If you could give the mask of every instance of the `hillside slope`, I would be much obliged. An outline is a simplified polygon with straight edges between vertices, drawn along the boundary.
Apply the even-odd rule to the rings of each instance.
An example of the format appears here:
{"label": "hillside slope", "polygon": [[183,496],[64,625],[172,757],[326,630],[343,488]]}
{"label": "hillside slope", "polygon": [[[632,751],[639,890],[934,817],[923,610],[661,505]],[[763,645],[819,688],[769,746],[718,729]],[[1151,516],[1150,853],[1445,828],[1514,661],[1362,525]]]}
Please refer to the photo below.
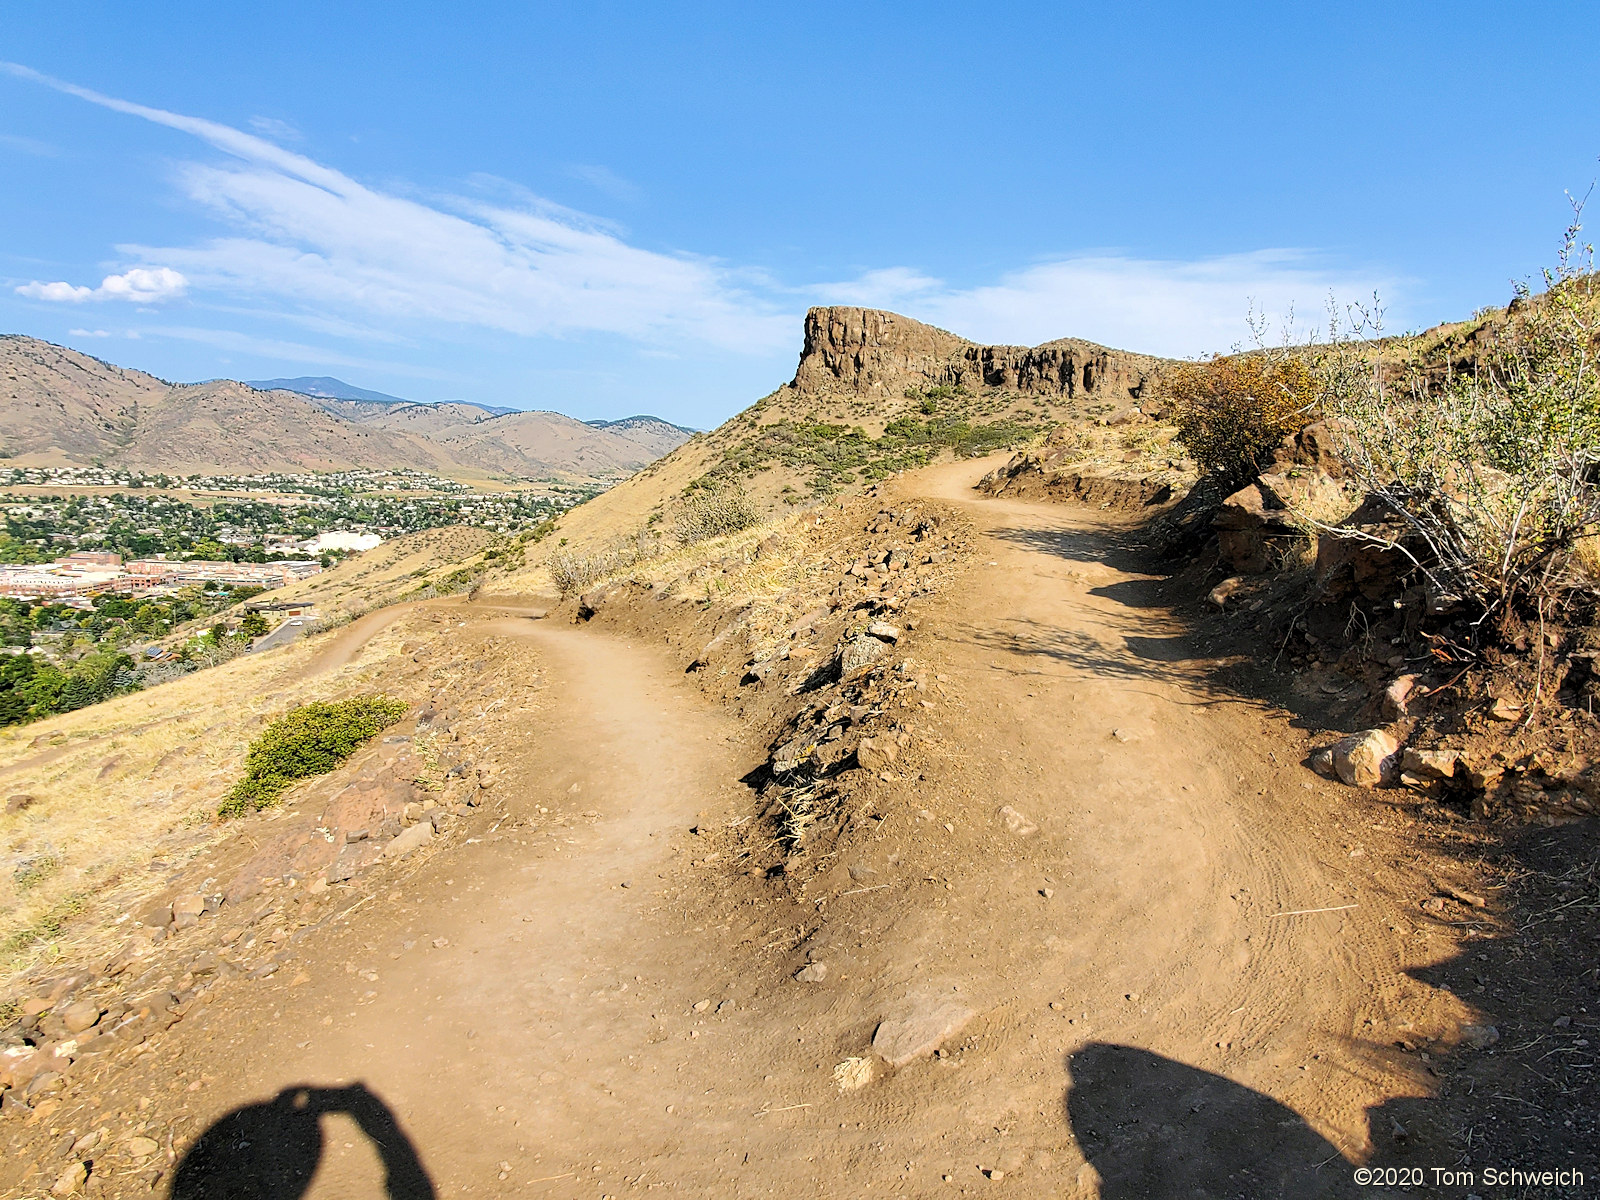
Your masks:
{"label": "hillside slope", "polygon": [[588,482],[612,482],[681,443],[689,433],[654,417],[590,424],[554,413],[492,413],[483,407],[461,403],[425,405],[332,397],[313,398],[294,390],[266,390],[227,379],[177,386],[142,372],[121,368],[68,348],[16,334],[0,336],[0,462],[21,466],[85,466],[95,464],[179,474],[227,474],[411,468],[464,477],[568,478]]}
{"label": "hillside slope", "polygon": [[712,431],[699,434],[622,483],[562,517],[561,533],[578,545],[628,534],[661,512],[688,487],[738,484],[769,511],[863,484],[945,453],[980,453],[1026,439],[1063,420],[1113,418],[1148,401],[1148,386],[1171,361],[1062,338],[1036,347],[980,344],[903,316],[882,310],[835,306],[813,308],[805,315],[803,348],[793,379]]}

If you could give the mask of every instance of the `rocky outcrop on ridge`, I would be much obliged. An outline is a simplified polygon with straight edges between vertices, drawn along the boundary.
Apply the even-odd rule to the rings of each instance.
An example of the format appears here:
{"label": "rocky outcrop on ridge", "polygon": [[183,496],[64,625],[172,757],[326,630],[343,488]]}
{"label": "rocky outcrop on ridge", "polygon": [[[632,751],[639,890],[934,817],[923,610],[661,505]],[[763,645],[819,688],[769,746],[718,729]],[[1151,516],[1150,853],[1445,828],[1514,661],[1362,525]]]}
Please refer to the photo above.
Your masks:
{"label": "rocky outcrop on ridge", "polygon": [[891,312],[861,307],[814,307],[806,315],[804,348],[792,386],[801,392],[853,391],[865,394],[898,395],[907,386],[995,387],[1030,394],[1099,398],[1122,403],[1139,399],[1166,360],[1112,349],[1069,337],[1034,347],[978,344],[940,329]]}

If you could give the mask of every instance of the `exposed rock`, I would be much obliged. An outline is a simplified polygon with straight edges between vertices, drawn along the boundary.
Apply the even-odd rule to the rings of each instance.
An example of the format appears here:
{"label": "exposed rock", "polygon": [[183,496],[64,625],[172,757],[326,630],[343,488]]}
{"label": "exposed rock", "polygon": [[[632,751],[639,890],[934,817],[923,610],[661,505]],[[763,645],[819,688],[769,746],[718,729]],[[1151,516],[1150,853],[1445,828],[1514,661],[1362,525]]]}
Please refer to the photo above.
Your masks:
{"label": "exposed rock", "polygon": [[1460,762],[1460,752],[1453,750],[1431,750],[1408,747],[1403,752],[1400,762],[1401,770],[1425,780],[1445,780],[1454,777]]}
{"label": "exposed rock", "polygon": [[1396,756],[1398,745],[1393,736],[1381,729],[1371,729],[1350,736],[1335,744],[1332,750],[1332,764],[1340,779],[1350,786],[1373,787],[1391,781],[1397,772]]}
{"label": "exposed rock", "polygon": [[888,622],[882,621],[873,621],[868,625],[867,634],[886,643],[897,643],[903,632],[896,626]]}
{"label": "exposed rock", "polygon": [[6,799],[5,810],[7,815],[15,814],[26,810],[36,802],[36,798],[30,794],[13,794]]}
{"label": "exposed rock", "polygon": [[1352,513],[1334,524],[1357,531],[1354,536],[1324,532],[1318,537],[1315,578],[1318,586],[1327,597],[1335,598],[1353,593],[1375,600],[1397,591],[1401,580],[1415,566],[1407,550],[1420,556],[1425,552],[1409,529],[1379,497],[1366,498]]}
{"label": "exposed rock", "polygon": [[1273,452],[1273,462],[1278,469],[1295,465],[1313,468],[1332,478],[1342,478],[1345,473],[1345,464],[1337,452],[1338,434],[1338,422],[1325,421],[1312,423],[1300,431],[1285,438]]}
{"label": "exposed rock", "polygon": [[856,748],[857,763],[864,769],[872,771],[887,770],[898,758],[900,748],[892,737],[862,737]]}
{"label": "exposed rock", "polygon": [[828,968],[825,962],[812,962],[797,972],[794,977],[797,982],[808,983],[815,983],[824,981],[828,974]]}
{"label": "exposed rock", "polygon": [[1382,710],[1385,720],[1395,721],[1409,715],[1409,705],[1420,676],[1415,674],[1406,674],[1398,677],[1389,683],[1385,689],[1382,702]]}
{"label": "exposed rock", "polygon": [[405,830],[387,844],[383,852],[385,858],[402,858],[419,849],[433,838],[434,832],[431,822],[420,822]]}
{"label": "exposed rock", "polygon": [[1496,1026],[1463,1025],[1460,1030],[1460,1045],[1472,1050],[1483,1050],[1499,1042],[1500,1034]]}
{"label": "exposed rock", "polygon": [[60,1173],[50,1188],[52,1196],[63,1197],[76,1195],[81,1192],[88,1178],[88,1169],[84,1162],[78,1161],[71,1164]]}
{"label": "exposed rock", "polygon": [[1009,804],[999,808],[999,814],[1007,829],[1011,833],[1018,836],[1030,836],[1038,831],[1038,825]]}
{"label": "exposed rock", "polygon": [[840,675],[847,677],[875,662],[886,653],[887,648],[884,642],[865,634],[860,634],[845,643],[840,652]]}
{"label": "exposed rock", "polygon": [[840,306],[812,308],[805,318],[805,344],[792,386],[805,391],[841,391],[899,395],[907,385],[964,385],[972,389],[992,385],[1029,393],[1072,396],[1093,395],[1124,404],[1140,396],[1162,361],[1073,339],[1061,339],[1037,347],[981,346],[921,322],[881,310]]}
{"label": "exposed rock", "polygon": [[68,1032],[76,1034],[92,1028],[99,1020],[102,1014],[102,1010],[97,1002],[89,1000],[82,1000],[71,1005],[60,1014]]}
{"label": "exposed rock", "polygon": [[915,1005],[902,1014],[882,1020],[873,1035],[872,1049],[893,1067],[899,1068],[940,1048],[946,1040],[960,1031],[976,1014],[970,1009],[951,1001],[933,1001]]}
{"label": "exposed rock", "polygon": [[1225,609],[1229,600],[1238,592],[1245,582],[1243,576],[1234,576],[1222,581],[1213,588],[1208,595],[1208,602],[1220,609]]}
{"label": "exposed rock", "polygon": [[1289,467],[1278,472],[1265,474],[1245,487],[1226,497],[1212,523],[1218,532],[1220,555],[1236,571],[1254,575],[1272,568],[1281,555],[1283,545],[1307,538],[1303,523],[1306,516],[1339,510],[1348,504],[1347,494],[1340,483],[1326,473],[1302,467]]}

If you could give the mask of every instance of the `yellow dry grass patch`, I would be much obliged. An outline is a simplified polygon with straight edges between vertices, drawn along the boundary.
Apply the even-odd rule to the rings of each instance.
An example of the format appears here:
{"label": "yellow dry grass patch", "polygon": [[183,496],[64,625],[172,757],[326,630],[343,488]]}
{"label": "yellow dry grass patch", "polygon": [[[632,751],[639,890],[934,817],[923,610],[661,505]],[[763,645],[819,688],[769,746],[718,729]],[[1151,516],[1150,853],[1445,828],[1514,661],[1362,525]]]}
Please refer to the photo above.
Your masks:
{"label": "yellow dry grass patch", "polygon": [[40,958],[60,956],[70,941],[89,941],[166,879],[146,869],[153,856],[175,864],[205,850],[232,828],[215,823],[217,804],[239,775],[248,742],[268,720],[297,704],[373,688],[377,674],[399,653],[400,630],[390,628],[369,641],[349,663],[322,674],[305,676],[306,665],[338,632],[310,637],[258,656],[246,656],[150,690],[0,733],[0,796],[31,795],[35,801],[20,812],[0,816],[6,870],[0,878],[0,979],[8,979]]}

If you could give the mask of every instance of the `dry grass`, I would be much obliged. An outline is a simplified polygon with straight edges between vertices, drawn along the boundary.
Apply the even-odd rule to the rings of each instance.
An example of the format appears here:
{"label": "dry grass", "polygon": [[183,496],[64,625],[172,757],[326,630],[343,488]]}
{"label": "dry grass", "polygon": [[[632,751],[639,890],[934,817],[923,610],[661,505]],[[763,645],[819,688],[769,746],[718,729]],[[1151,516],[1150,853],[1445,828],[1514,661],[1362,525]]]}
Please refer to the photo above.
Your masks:
{"label": "dry grass", "polygon": [[218,802],[240,774],[247,744],[265,722],[293,705],[367,688],[383,666],[398,656],[399,631],[391,629],[377,636],[346,666],[307,678],[302,670],[334,634],[313,637],[258,656],[246,656],[147,692],[137,693],[0,734],[0,794],[36,797],[23,812],[0,816],[5,872],[0,878],[0,980],[41,959],[61,956],[68,938],[88,942],[164,880],[165,874],[146,870],[152,857],[176,864],[206,849],[224,835],[214,821]]}

